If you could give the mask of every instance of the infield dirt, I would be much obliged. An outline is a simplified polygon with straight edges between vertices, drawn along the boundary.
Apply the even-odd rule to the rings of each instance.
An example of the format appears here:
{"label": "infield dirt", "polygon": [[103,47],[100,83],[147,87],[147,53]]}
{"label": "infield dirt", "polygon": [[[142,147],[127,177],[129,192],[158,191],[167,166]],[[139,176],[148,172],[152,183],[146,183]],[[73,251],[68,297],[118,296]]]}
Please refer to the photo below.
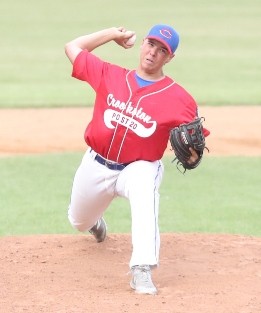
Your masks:
{"label": "infield dirt", "polygon": [[[36,312],[53,313],[84,313],[89,312],[140,313],[261,313],[261,238],[237,235],[193,234],[162,234],[160,267],[153,272],[153,277],[159,291],[158,296],[143,296],[134,294],[129,286],[128,264],[131,251],[131,238],[129,234],[109,234],[105,242],[97,244],[90,235],[46,235],[14,237],[0,237],[0,269],[1,273],[0,286],[0,313]],[[84,129],[91,116],[91,108],[43,109],[0,110],[0,154],[3,158],[11,155],[71,151],[84,151],[86,147],[83,140]],[[206,117],[205,126],[212,131],[207,143],[212,155],[230,155],[261,156],[261,143],[260,132],[261,107],[201,107],[201,115]]]}
{"label": "infield dirt", "polygon": [[[92,113],[92,109],[88,108],[72,108],[58,109],[54,108],[52,109],[4,109],[0,110],[0,124],[1,128],[0,137],[0,155],[8,154],[41,153],[63,151],[83,151],[87,148],[83,139],[83,135],[86,125],[90,121]],[[252,106],[232,107],[200,107],[200,115],[206,118],[205,126],[211,131],[211,135],[207,139],[207,144],[211,152],[210,155],[242,155],[261,156],[261,106]],[[169,149],[165,151],[168,153]]]}

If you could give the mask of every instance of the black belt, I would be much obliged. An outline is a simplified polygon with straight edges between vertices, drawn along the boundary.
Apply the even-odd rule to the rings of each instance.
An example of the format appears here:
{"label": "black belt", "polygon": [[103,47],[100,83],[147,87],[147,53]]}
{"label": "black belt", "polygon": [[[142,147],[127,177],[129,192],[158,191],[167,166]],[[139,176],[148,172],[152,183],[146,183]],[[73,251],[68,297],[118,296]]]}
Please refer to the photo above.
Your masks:
{"label": "black belt", "polygon": [[119,171],[123,170],[126,166],[130,164],[131,163],[117,163],[109,161],[98,154],[95,156],[95,160],[99,163],[103,165],[112,170],[116,170]]}

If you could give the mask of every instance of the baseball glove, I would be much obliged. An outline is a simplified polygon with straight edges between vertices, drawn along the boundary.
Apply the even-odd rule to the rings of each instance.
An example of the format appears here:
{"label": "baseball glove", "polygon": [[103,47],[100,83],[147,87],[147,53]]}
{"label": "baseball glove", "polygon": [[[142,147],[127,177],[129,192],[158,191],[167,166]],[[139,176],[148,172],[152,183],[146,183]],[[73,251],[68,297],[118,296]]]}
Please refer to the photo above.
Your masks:
{"label": "baseball glove", "polygon": [[[170,140],[171,146],[175,154],[175,158],[173,162],[177,161],[177,167],[178,169],[180,164],[184,169],[183,173],[189,170],[196,168],[200,163],[203,156],[204,149],[209,149],[205,145],[205,137],[203,133],[203,129],[202,122],[205,120],[202,116],[201,118],[197,118],[193,121],[186,124],[182,124],[178,127],[173,128],[170,132]],[[188,161],[192,154],[191,153],[190,148],[194,149],[198,155],[198,159],[193,163],[188,162]]]}

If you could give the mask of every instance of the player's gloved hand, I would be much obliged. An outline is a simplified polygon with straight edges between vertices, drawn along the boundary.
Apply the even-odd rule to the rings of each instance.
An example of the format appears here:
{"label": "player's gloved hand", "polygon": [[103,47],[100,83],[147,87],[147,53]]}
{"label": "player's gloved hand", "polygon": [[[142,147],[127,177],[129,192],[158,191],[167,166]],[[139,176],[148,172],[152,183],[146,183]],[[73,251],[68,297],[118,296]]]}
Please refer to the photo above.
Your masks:
{"label": "player's gloved hand", "polygon": [[190,170],[196,168],[200,163],[203,156],[204,149],[209,150],[205,146],[205,136],[204,136],[202,123],[205,118],[196,118],[195,120],[189,123],[183,124],[171,130],[170,135],[170,142],[173,150],[175,154],[175,158],[173,161],[177,160],[177,165],[181,165],[184,169],[184,174],[186,170]]}

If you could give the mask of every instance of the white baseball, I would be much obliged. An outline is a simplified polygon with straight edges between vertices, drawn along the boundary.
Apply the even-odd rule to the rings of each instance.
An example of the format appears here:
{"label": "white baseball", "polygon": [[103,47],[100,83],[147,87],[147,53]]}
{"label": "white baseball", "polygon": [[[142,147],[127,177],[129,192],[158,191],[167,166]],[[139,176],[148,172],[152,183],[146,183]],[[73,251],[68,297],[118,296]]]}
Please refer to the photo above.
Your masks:
{"label": "white baseball", "polygon": [[[136,38],[136,34],[134,33],[126,42],[127,45],[129,46],[133,46],[135,44]],[[126,34],[130,34],[134,32],[129,31],[126,31]]]}

